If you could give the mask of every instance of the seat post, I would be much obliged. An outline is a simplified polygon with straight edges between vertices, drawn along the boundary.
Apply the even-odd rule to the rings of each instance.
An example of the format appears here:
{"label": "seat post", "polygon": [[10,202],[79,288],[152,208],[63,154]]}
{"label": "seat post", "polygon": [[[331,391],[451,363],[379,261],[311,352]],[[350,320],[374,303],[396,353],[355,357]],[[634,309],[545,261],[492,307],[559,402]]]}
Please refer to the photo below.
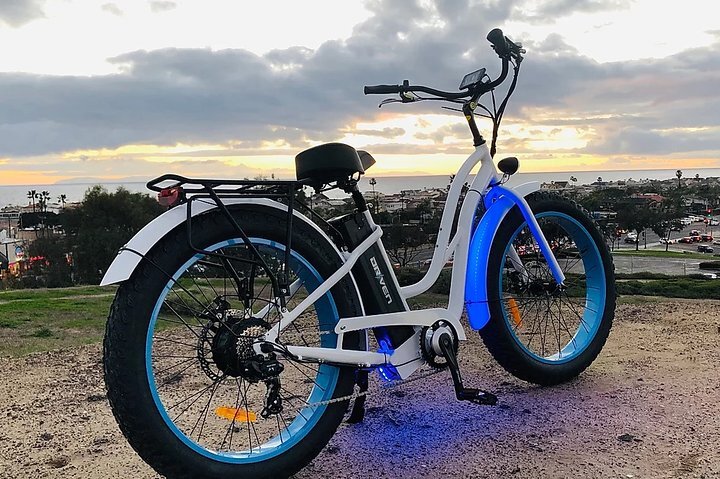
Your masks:
{"label": "seat post", "polygon": [[364,197],[358,188],[356,183],[350,191],[350,193],[355,204],[355,205],[359,212],[363,213],[368,210],[367,203]]}

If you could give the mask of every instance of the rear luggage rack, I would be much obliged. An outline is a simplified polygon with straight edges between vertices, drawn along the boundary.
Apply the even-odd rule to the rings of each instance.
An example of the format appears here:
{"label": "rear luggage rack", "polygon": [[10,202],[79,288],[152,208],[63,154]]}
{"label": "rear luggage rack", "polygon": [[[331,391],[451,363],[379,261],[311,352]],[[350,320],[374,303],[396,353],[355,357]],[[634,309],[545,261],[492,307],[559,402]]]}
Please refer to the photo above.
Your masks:
{"label": "rear luggage rack", "polygon": [[147,182],[147,188],[158,193],[168,189],[181,188],[185,194],[209,194],[210,189],[219,195],[236,195],[244,197],[278,197],[287,196],[289,190],[296,191],[306,185],[307,181],[285,180],[264,180],[210,179],[189,178],[174,174],[166,174]]}
{"label": "rear luggage rack", "polygon": [[[273,291],[282,308],[286,308],[286,297],[289,291],[289,279],[287,275],[291,258],[292,244],[293,212],[297,204],[304,208],[320,225],[332,231],[336,229],[321,216],[295,197],[297,192],[309,184],[307,180],[251,180],[190,178],[174,174],[166,174],[147,182],[147,188],[158,193],[158,201],[169,209],[185,204],[187,219],[186,224],[188,245],[197,253],[219,258],[231,272],[235,272],[230,261],[249,263],[263,270],[270,280]],[[274,274],[222,200],[237,198],[272,198],[287,206],[286,215],[286,232],[285,243],[287,247],[284,253],[282,268],[278,275]],[[206,203],[209,198],[222,213],[251,253],[254,259],[248,259],[217,252],[209,252],[192,244],[192,202],[200,200]],[[242,278],[236,273],[233,277],[237,284],[238,294],[251,295],[252,282]]]}

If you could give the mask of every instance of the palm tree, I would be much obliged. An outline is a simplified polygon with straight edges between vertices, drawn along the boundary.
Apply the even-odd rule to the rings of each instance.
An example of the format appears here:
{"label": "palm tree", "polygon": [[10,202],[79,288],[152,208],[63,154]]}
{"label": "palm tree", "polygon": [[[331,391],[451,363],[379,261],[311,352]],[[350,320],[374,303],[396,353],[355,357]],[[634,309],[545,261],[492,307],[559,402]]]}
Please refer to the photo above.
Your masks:
{"label": "palm tree", "polygon": [[58,200],[64,210],[67,198],[66,194],[62,194],[58,196]]}
{"label": "palm tree", "polygon": [[678,169],[676,172],[676,176],[678,180],[678,188],[680,188],[680,182],[682,175],[682,171]]}
{"label": "palm tree", "polygon": [[45,190],[43,190],[40,194],[40,201],[42,205],[41,211],[46,212],[47,212],[48,202],[51,198],[49,191]]}
{"label": "palm tree", "polygon": [[27,194],[28,199],[30,199],[32,204],[33,214],[35,211],[35,199],[37,194],[36,190],[29,190]]}
{"label": "palm tree", "polygon": [[378,204],[377,195],[375,190],[375,186],[377,183],[376,179],[373,177],[374,178],[370,178],[369,183],[372,187],[373,192],[374,204],[374,211],[376,214],[379,210],[378,208]]}

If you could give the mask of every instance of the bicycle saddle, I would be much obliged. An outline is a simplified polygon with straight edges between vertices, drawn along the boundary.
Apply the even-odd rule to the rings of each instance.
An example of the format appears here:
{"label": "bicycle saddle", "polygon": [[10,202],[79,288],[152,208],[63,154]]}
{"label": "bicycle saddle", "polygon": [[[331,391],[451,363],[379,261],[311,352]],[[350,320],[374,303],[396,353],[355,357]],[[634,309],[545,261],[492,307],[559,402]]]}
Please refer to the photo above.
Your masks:
{"label": "bicycle saddle", "polygon": [[359,151],[349,145],[341,143],[325,143],[305,150],[296,155],[295,159],[297,180],[308,180],[311,186],[320,186],[337,181],[343,181],[358,173],[363,174],[365,170],[375,163],[374,158],[368,153],[364,151]]}

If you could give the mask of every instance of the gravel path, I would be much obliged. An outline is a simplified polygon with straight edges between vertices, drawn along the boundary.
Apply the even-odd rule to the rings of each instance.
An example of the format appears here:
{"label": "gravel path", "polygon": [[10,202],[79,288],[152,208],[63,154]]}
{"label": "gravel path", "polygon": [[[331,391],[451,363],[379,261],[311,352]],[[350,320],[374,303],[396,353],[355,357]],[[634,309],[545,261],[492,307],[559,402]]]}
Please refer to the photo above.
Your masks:
{"label": "gravel path", "polygon": [[[601,357],[577,380],[561,387],[540,388],[515,380],[494,363],[476,336],[461,347],[461,360],[466,383],[494,390],[500,397],[499,406],[491,407],[459,403],[453,397],[451,381],[447,372],[389,390],[374,382],[364,424],[342,426],[327,448],[296,478],[421,478],[452,477],[491,478],[719,478],[720,470],[720,301],[656,300],[619,306],[615,326]],[[155,478],[153,472],[134,454],[119,432],[109,410],[102,383],[99,345],[73,350],[36,354],[18,359],[0,359],[0,478]]]}

